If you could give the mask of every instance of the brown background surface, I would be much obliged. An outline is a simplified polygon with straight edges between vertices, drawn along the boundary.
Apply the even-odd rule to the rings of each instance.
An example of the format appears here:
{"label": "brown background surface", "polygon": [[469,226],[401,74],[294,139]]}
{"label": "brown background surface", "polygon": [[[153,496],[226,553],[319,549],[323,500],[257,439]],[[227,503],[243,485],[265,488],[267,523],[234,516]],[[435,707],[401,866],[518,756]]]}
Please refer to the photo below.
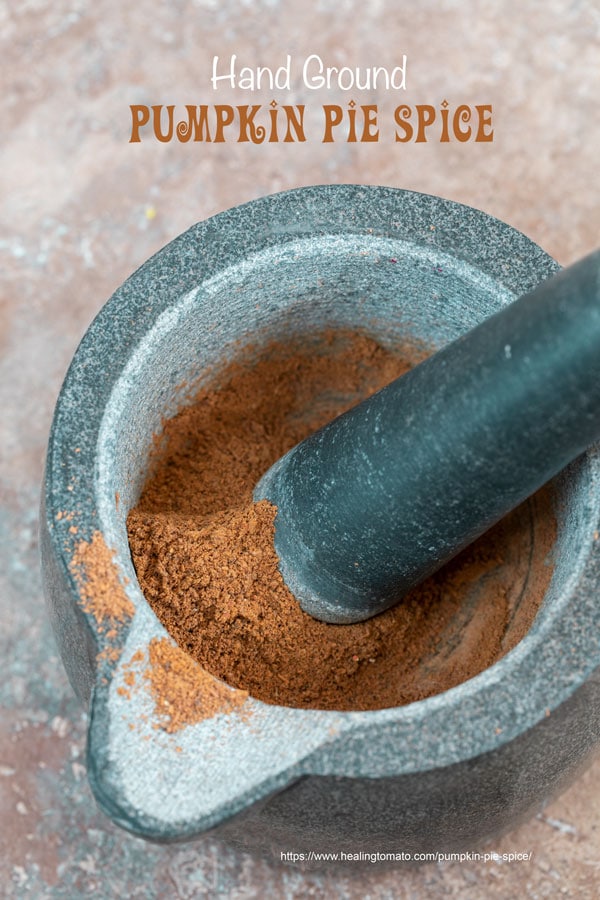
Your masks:
{"label": "brown background surface", "polygon": [[[119,831],[96,810],[85,776],[85,718],[71,693],[45,616],[38,569],[36,519],[44,450],[54,404],[65,369],[87,324],[116,287],[151,254],[191,224],[225,208],[277,190],[313,183],[364,182],[426,191],[482,208],[525,232],[565,265],[598,245],[600,184],[597,161],[600,151],[600,9],[594,0],[531,2],[360,2],[278,3],[274,0],[176,0],[172,3],[96,4],[82,0],[10,0],[0,7],[2,86],[1,219],[1,492],[0,639],[4,664],[0,690],[0,895],[11,897],[192,897],[486,898],[597,897],[600,878],[600,764],[596,763],[574,786],[535,818],[492,845],[497,851],[531,851],[532,861],[518,864],[448,863],[401,871],[372,866],[317,873],[238,853],[211,837],[190,845],[156,848]],[[296,61],[317,52],[328,65],[396,65],[403,53],[408,54],[408,89],[396,102],[494,103],[494,144],[320,144],[316,132],[307,144],[129,144],[129,103],[271,102],[272,93],[212,92],[209,83],[211,56],[237,54],[241,64],[280,66],[289,51]],[[381,109],[393,110],[394,98],[297,89],[277,100],[306,104],[312,112],[327,102],[380,102]]]}

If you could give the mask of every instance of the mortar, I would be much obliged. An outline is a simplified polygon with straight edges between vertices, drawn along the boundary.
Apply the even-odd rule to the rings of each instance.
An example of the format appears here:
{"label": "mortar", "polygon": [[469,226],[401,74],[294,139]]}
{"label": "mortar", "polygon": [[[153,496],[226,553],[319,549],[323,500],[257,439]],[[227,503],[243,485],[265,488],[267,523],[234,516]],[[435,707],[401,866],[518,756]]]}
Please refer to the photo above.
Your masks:
{"label": "mortar", "polygon": [[[126,668],[133,655],[167,633],[141,594],[130,558],[125,521],[141,490],[153,441],[164,419],[177,412],[211,370],[237,355],[243,345],[294,336],[323,326],[359,327],[388,344],[414,339],[439,348],[558,270],[557,264],[525,236],[477,210],[434,197],[385,188],[328,185],[296,190],[255,201],[196,225],[155,255],[116,292],[90,327],[74,357],[58,401],[49,444],[41,523],[43,569],[49,610],[67,671],[76,693],[89,708],[88,775],[97,801],[113,820],[134,833],[155,840],[188,839],[216,826],[230,839],[280,850],[424,852],[472,847],[526,817],[579,773],[598,743],[600,648],[596,588],[599,571],[600,458],[594,447],[555,479],[557,534],[552,581],[532,629],[514,650],[476,677],[444,693],[404,707],[365,712],[299,710],[248,700],[251,716],[217,716],[170,735],[153,727],[153,704],[147,690],[127,695]],[[69,567],[78,542],[98,532],[115,552],[115,564],[136,613],[110,637],[84,608],[81,587]]]}

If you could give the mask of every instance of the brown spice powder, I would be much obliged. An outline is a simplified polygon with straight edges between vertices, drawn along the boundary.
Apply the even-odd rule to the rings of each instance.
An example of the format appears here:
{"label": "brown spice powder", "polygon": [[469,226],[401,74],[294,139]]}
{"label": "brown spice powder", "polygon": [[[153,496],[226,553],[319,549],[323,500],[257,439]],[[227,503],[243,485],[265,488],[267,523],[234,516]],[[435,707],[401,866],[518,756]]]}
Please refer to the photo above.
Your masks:
{"label": "brown spice powder", "polygon": [[151,641],[149,649],[149,665],[144,674],[150,685],[159,726],[169,733],[175,733],[184,726],[193,724],[216,715],[239,711],[249,696],[247,691],[233,689],[224,684],[203,668],[186,653],[166,639],[155,639]]}
{"label": "brown spice powder", "polygon": [[[268,502],[252,503],[252,489],[265,470],[297,442],[353,404],[400,375],[426,354],[412,346],[393,353],[366,336],[337,331],[309,337],[301,348],[272,344],[256,359],[234,362],[197,396],[196,402],[166,424],[150,476],[138,504],[127,517],[130,545],[140,585],[159,618],[185,652],[165,665],[165,646],[157,644],[151,652],[150,681],[157,703],[175,731],[190,713],[185,696],[197,696],[186,674],[192,656],[206,671],[266,702],[300,707],[365,710],[400,705],[443,691],[481,672],[513,647],[529,629],[552,575],[548,559],[555,537],[551,489],[545,488],[391,610],[356,625],[330,625],[316,621],[303,612],[282,581],[273,544],[275,509]],[[231,702],[231,694],[213,694],[212,713]]]}
{"label": "brown spice powder", "polygon": [[82,540],[77,543],[70,564],[70,570],[78,586],[84,610],[93,615],[99,627],[110,636],[110,632],[134,615],[134,606],[126,594],[118,575],[114,559],[114,552],[107,546],[101,533],[96,530],[89,541]]}

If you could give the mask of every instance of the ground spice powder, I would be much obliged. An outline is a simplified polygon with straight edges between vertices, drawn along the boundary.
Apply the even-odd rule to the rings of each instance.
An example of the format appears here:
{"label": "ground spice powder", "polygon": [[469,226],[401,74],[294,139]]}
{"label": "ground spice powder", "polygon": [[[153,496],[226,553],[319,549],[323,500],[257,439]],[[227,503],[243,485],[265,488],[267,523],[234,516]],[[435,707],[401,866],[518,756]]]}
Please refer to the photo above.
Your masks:
{"label": "ground spice powder", "polygon": [[213,676],[190,657],[188,653],[175,646],[167,639],[152,639],[149,648],[149,664],[144,673],[155,701],[155,710],[160,726],[169,733],[175,733],[182,728],[218,714],[225,714],[235,711],[240,711],[248,696],[246,691],[232,689]]}
{"label": "ground spice powder", "polygon": [[134,614],[134,605],[127,596],[120,580],[114,558],[114,552],[107,546],[101,533],[96,530],[89,541],[82,540],[77,542],[70,563],[70,570],[77,584],[83,609],[93,615],[99,627],[109,635]]}
{"label": "ground spice powder", "polygon": [[[266,702],[305,708],[364,710],[401,705],[442,691],[478,674],[512,648],[527,633],[553,574],[549,559],[555,537],[551,489],[545,488],[395,607],[368,621],[352,625],[328,625],[305,615],[282,581],[273,544],[275,509],[269,502],[252,503],[252,491],[261,474],[297,441],[404,372],[426,354],[414,345],[391,352],[367,336],[331,331],[306,338],[301,346],[272,344],[260,352],[250,351],[221,371],[188,408],[167,423],[157,447],[151,474],[127,524],[133,561],[145,596],[182,651],[176,662],[163,659],[164,643],[151,646],[149,676],[155,698],[166,697],[165,715],[185,703],[190,656],[208,672]],[[215,711],[229,711],[246,697],[223,689],[223,695],[213,696]]]}

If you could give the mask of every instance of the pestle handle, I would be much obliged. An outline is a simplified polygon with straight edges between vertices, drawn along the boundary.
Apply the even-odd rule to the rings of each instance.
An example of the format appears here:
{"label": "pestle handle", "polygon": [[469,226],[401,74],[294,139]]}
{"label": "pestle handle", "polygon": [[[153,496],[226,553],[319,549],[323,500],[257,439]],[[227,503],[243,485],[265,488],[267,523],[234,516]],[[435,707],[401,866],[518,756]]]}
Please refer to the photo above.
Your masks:
{"label": "pestle handle", "polygon": [[466,547],[600,437],[600,254],[599,250],[546,281],[293,448],[265,473],[255,490],[255,500],[267,499],[278,507],[275,523],[275,546],[285,582],[306,612],[327,622],[346,623],[367,619],[393,605],[410,589]]}

